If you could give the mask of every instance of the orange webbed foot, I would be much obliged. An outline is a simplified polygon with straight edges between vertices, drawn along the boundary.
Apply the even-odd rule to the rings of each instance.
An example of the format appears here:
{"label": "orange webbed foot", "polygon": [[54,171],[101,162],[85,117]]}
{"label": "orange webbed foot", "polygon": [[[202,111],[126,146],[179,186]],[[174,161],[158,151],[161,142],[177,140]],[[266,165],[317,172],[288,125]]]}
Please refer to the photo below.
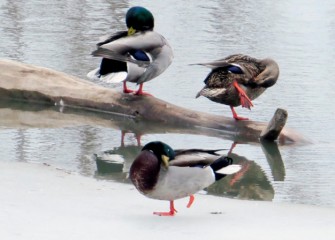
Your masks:
{"label": "orange webbed foot", "polygon": [[163,216],[174,216],[177,211],[174,207],[174,201],[170,201],[170,211],[168,212],[153,212],[154,215]]}
{"label": "orange webbed foot", "polygon": [[123,93],[128,93],[126,94],[131,93],[135,92],[136,91],[129,89],[128,89],[125,80],[123,83]]}
{"label": "orange webbed foot", "polygon": [[249,109],[249,111],[252,106],[253,108],[253,104],[250,99],[245,92],[239,85],[235,80],[233,83],[233,84],[237,91],[238,91],[240,99],[241,105],[241,106]]}
{"label": "orange webbed foot", "polygon": [[141,83],[139,88],[138,91],[135,92],[135,95],[141,95],[148,96],[152,96],[152,95],[148,93],[143,91],[143,83]]}
{"label": "orange webbed foot", "polygon": [[176,211],[171,211],[167,212],[153,212],[154,215],[163,216],[174,216]]}
{"label": "orange webbed foot", "polygon": [[143,96],[154,96],[152,94],[145,92],[142,91],[138,91],[134,93],[134,95]]}
{"label": "orange webbed foot", "polygon": [[130,94],[128,93],[133,93],[136,91],[128,89],[125,89],[124,88],[123,93]]}
{"label": "orange webbed foot", "polygon": [[237,120],[249,120],[249,119],[245,117],[241,117],[237,115],[237,114],[232,106],[230,106],[233,116],[234,119]]}

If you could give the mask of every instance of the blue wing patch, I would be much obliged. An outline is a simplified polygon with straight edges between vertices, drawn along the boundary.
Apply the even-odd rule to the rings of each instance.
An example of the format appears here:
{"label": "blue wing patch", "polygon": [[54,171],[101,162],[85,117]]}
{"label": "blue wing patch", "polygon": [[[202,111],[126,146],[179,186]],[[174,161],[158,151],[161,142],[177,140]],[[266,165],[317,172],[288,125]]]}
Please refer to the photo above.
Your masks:
{"label": "blue wing patch", "polygon": [[231,65],[232,66],[228,66],[227,69],[229,71],[232,73],[237,74],[243,74],[244,73],[241,68],[237,66]]}
{"label": "blue wing patch", "polygon": [[150,61],[149,57],[147,55],[144,51],[140,50],[134,50],[130,51],[130,53],[136,60],[143,61]]}

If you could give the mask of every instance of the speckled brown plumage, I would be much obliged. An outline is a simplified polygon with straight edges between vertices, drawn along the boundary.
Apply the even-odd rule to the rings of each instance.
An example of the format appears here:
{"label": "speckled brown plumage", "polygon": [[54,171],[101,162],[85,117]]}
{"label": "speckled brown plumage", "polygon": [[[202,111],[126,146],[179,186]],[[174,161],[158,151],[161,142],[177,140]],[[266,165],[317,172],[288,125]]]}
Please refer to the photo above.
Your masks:
{"label": "speckled brown plumage", "polygon": [[[272,86],[277,80],[279,73],[279,69],[277,63],[271,59],[257,59],[246,55],[236,54],[214,62],[201,64],[212,68],[212,71],[208,75],[204,81],[206,85],[198,94],[197,97],[204,96],[215,102],[221,103],[235,107],[241,105],[239,93],[233,85],[234,80],[240,85],[251,100],[255,99],[263,93],[266,89],[268,87]],[[244,73],[240,74],[234,73],[227,68],[230,64],[239,66],[242,68]]]}

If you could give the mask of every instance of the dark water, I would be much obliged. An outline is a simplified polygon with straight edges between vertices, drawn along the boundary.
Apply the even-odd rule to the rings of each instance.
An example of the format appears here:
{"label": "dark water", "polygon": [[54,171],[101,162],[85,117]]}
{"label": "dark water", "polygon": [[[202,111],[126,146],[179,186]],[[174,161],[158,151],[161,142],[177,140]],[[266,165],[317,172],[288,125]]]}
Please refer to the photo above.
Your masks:
{"label": "dark water", "polygon": [[[98,38],[106,33],[124,29],[124,14],[130,6],[143,5],[149,8],[155,16],[157,31],[165,36],[173,47],[175,56],[173,63],[165,73],[145,85],[145,89],[158,98],[189,108],[217,114],[230,115],[229,107],[216,104],[204,98],[194,99],[196,92],[201,88],[208,69],[187,64],[218,59],[233,53],[243,53],[261,58],[270,56],[279,63],[281,72],[278,83],[253,102],[256,107],[249,111],[237,107],[238,113],[255,120],[269,121],[277,107],[287,109],[289,116],[287,126],[300,132],[314,142],[308,146],[263,146],[259,144],[237,144],[231,155],[243,166],[243,174],[234,178],[228,178],[208,189],[210,194],[248,199],[257,199],[328,206],[335,206],[334,100],[335,92],[335,2],[330,0],[320,1],[285,0],[281,1],[174,1],[105,1],[101,0],[45,1],[10,1],[0,0],[0,57],[21,61],[54,69],[84,78],[87,72],[97,66],[99,60],[89,56]],[[0,161],[43,162],[89,176],[127,182],[126,173],[133,158],[139,150],[135,135],[130,133],[125,134],[125,146],[121,146],[121,130],[131,130],[136,123],[121,119],[75,112],[59,113],[58,109],[14,104],[1,101],[0,140]],[[200,147],[207,148],[230,148],[233,143],[228,139],[207,136],[149,131],[143,126],[141,144],[158,139],[166,142],[176,148]],[[99,161],[104,150],[110,153],[102,158],[111,158],[114,162]],[[95,153],[100,155],[97,162],[94,157]],[[270,156],[276,156],[274,161]]]}

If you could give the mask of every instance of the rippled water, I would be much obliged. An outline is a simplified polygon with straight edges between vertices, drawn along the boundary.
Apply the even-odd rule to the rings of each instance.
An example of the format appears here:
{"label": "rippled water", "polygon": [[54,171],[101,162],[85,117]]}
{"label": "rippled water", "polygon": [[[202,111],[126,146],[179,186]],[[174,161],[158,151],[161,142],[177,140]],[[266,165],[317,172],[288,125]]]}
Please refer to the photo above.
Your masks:
{"label": "rippled water", "polygon": [[[229,107],[216,104],[204,98],[194,99],[196,92],[201,88],[208,69],[187,64],[218,59],[233,53],[244,53],[260,58],[270,56],[279,63],[281,72],[278,83],[254,101],[255,107],[249,113],[246,109],[236,108],[240,114],[259,121],[269,121],[277,107],[286,108],[289,114],[287,126],[300,132],[314,142],[308,146],[279,146],[281,159],[273,162],[266,157],[269,149],[257,144],[239,144],[233,149],[234,158],[244,166],[244,174],[236,179],[228,179],[208,189],[209,193],[246,199],[256,199],[330,206],[335,206],[334,116],[333,112],[335,79],[335,4],[332,0],[318,1],[287,0],[279,1],[194,1],[105,1],[101,0],[45,1],[10,1],[0,0],[0,57],[12,59],[51,68],[84,78],[87,72],[97,66],[99,60],[89,56],[98,38],[106,33],[124,29],[124,14],[130,6],[143,5],[149,8],[155,16],[155,29],[166,37],[173,47],[175,56],[173,63],[165,73],[145,85],[145,89],[157,97],[182,106],[215,114],[230,115]],[[126,133],[125,146],[121,146],[121,130],[132,130],[132,123],[125,120],[85,113],[71,112],[63,114],[53,107],[47,109],[5,102],[1,102],[0,139],[0,160],[8,161],[42,162],[90,176],[127,182],[125,175],[131,161],[139,149],[134,134]],[[143,127],[142,144],[157,139],[168,142],[175,148],[201,147],[208,148],[231,148],[231,140],[206,136],[148,131]],[[100,157],[111,158],[114,162],[99,161]],[[97,162],[94,158],[94,153],[99,154]],[[110,150],[106,156],[101,152]]]}

